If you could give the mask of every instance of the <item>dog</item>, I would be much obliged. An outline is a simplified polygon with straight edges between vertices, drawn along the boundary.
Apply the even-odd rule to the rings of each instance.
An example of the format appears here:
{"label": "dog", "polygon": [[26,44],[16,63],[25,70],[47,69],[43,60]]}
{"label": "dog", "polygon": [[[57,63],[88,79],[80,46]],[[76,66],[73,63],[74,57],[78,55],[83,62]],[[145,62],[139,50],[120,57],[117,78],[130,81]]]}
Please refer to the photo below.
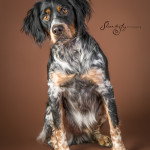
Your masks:
{"label": "dog", "polygon": [[[32,35],[37,44],[41,44],[47,37],[50,38],[53,44],[50,51],[50,55],[47,67],[48,84],[49,88],[48,93],[48,100],[43,129],[38,138],[41,142],[47,141],[51,148],[55,150],[69,150],[69,146],[78,144],[95,142],[104,147],[108,147],[114,150],[124,150],[126,149],[123,143],[119,126],[119,122],[113,89],[110,80],[108,69],[108,63],[106,57],[93,37],[87,32],[86,19],[90,19],[91,15],[91,9],[89,1],[85,0],[43,0],[34,4],[33,8],[29,10],[24,20],[22,29],[28,36],[28,34]],[[110,133],[111,137],[101,134],[100,128],[107,119],[110,126]]]}

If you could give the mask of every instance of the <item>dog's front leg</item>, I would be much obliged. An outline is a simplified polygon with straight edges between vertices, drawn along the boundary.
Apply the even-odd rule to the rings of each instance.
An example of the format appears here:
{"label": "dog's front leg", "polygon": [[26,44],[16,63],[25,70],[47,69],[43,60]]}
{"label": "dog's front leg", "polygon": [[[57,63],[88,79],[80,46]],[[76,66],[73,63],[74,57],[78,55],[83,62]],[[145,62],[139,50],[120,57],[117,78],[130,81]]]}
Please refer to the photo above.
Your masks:
{"label": "dog's front leg", "polygon": [[113,150],[125,150],[125,147],[122,141],[121,134],[121,132],[119,128],[119,121],[117,113],[116,103],[115,102],[113,89],[109,81],[107,81],[109,80],[105,81],[101,84],[99,86],[99,90],[101,94],[103,97],[103,101],[105,109],[108,119],[110,127],[110,132],[113,145]]}
{"label": "dog's front leg", "polygon": [[51,136],[50,141],[49,141],[52,146],[54,150],[69,150],[69,147],[67,141],[66,134],[63,122],[63,113],[62,98],[61,100],[62,96],[62,93],[60,88],[56,86],[52,83],[50,83],[49,95],[51,108],[53,119],[52,135]]}

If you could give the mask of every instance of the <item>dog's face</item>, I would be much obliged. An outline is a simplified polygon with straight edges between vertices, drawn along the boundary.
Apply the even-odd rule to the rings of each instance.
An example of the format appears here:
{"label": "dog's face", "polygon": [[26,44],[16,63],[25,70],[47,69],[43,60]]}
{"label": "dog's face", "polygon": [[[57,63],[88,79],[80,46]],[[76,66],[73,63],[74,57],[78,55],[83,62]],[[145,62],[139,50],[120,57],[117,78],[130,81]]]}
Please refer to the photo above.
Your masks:
{"label": "dog's face", "polygon": [[40,20],[44,28],[50,36],[53,43],[54,43],[57,41],[61,41],[63,42],[67,40],[72,38],[75,34],[76,33],[75,22],[75,16],[72,5],[67,2],[67,0],[55,0],[57,1],[49,2],[43,2],[41,6],[41,9]]}
{"label": "dog's face", "polygon": [[25,31],[27,35],[28,34],[30,33],[34,38],[37,43],[39,43],[43,42],[46,38],[48,35],[51,39],[51,40],[54,44],[57,42],[61,42],[63,43],[70,40],[71,39],[79,33],[84,31],[85,29],[85,21],[86,15],[90,16],[90,7],[87,1],[85,0],[44,0],[36,3],[33,8],[29,10],[25,19],[24,18],[23,31]]}

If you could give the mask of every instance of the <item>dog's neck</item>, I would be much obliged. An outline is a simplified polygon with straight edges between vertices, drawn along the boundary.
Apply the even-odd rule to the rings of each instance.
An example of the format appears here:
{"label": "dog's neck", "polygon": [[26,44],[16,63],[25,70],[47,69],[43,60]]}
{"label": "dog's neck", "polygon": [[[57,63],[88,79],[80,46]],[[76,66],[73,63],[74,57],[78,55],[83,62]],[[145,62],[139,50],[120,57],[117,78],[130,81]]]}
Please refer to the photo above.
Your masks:
{"label": "dog's neck", "polygon": [[[68,43],[62,44],[64,43],[58,43],[54,45],[53,46],[51,50],[52,54],[51,52],[52,55],[51,55],[57,63],[58,66],[62,66],[59,68],[63,68],[62,70],[65,72],[77,73],[78,72],[82,73],[83,72],[87,69],[88,69],[90,64],[91,64],[90,60],[91,60],[90,58],[92,54],[93,48],[94,47],[93,44],[91,44],[92,39],[88,33],[86,34],[88,35],[77,36],[77,37],[73,39]],[[54,68],[55,70],[57,66],[55,66]]]}

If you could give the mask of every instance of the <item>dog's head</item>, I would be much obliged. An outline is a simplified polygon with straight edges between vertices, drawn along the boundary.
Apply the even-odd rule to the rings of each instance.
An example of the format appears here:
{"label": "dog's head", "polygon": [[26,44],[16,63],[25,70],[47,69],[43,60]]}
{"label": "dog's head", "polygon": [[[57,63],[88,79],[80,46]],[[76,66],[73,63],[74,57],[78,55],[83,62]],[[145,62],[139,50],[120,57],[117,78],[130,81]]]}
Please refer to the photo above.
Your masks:
{"label": "dog's head", "polygon": [[84,34],[84,33],[86,29],[85,20],[86,16],[90,17],[91,11],[89,3],[85,0],[43,0],[43,1],[35,3],[34,7],[28,11],[27,16],[25,17],[22,29],[27,34],[31,34],[34,38],[37,43],[41,43],[47,38],[45,37],[50,37],[52,42],[55,43],[59,41],[63,43],[71,39],[77,35],[78,34]]}

